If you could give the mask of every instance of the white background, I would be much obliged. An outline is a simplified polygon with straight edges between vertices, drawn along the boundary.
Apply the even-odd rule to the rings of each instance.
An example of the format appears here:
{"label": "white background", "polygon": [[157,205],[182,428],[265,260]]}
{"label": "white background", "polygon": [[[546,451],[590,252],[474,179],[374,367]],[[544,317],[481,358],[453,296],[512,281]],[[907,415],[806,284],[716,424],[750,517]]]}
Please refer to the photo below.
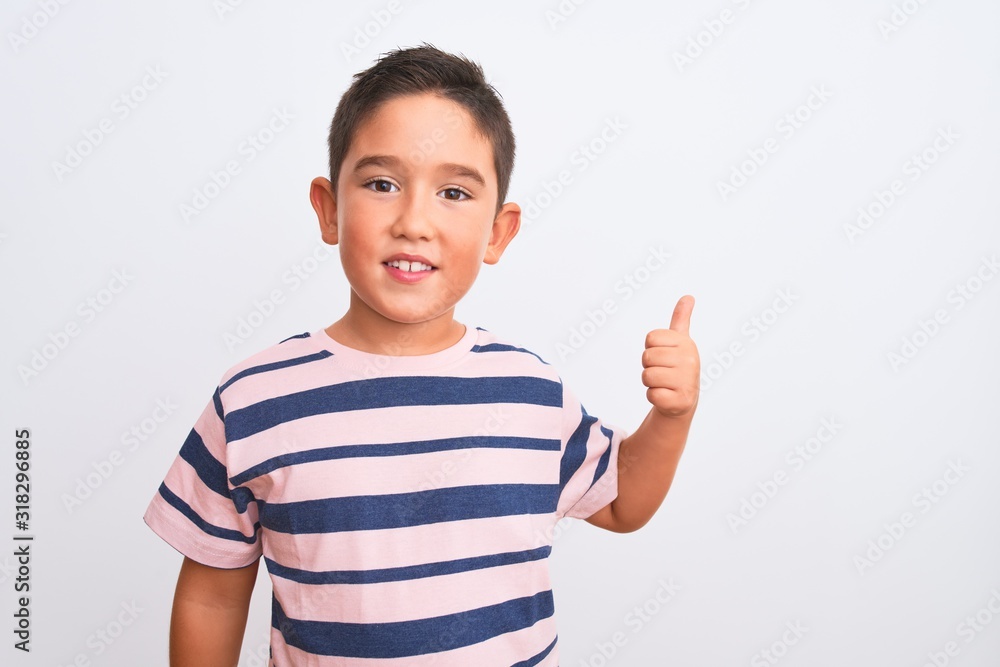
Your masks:
{"label": "white background", "polygon": [[[283,276],[320,242],[307,186],[327,169],[326,136],[336,103],[354,75],[388,49],[426,42],[480,61],[508,107],[519,146],[509,200],[539,206],[498,265],[485,267],[455,318],[518,341],[555,365],[592,413],[632,432],[648,411],[640,359],[647,331],[668,326],[673,305],[685,293],[696,297],[691,329],[705,371],[700,405],[673,487],[658,514],[638,533],[615,535],[575,520],[563,525],[551,556],[562,665],[765,665],[760,651],[774,646],[781,665],[922,665],[954,641],[959,667],[996,665],[1000,649],[1000,580],[998,409],[1000,281],[990,267],[1000,251],[997,196],[1000,101],[1000,6],[988,1],[696,2],[586,2],[557,22],[558,3],[417,1],[345,3],[252,1],[222,13],[210,1],[181,3],[71,2],[46,18],[39,2],[4,3],[0,277],[4,288],[2,449],[0,554],[1,663],[30,664],[165,665],[171,600],[181,556],[148,529],[141,516],[224,369],[289,335],[325,327],[344,314],[349,290],[336,253],[295,290]],[[32,654],[13,651],[14,429],[32,429]],[[259,665],[266,654],[271,585],[261,567],[240,665]],[[228,160],[240,160],[241,172],[190,222],[179,212]],[[230,350],[224,338],[275,288],[285,299],[246,341]],[[239,146],[267,126],[275,108],[295,117],[251,162]],[[68,174],[53,168],[107,117],[114,127]],[[150,421],[159,399],[178,407],[131,450],[121,434]],[[117,449],[120,463],[83,501],[66,503]],[[113,627],[124,603],[142,610],[110,645],[95,638]],[[819,434],[828,440],[799,470],[785,456]],[[859,206],[876,212],[895,179],[900,193],[866,228],[856,227]],[[644,272],[650,246],[672,254],[665,268]],[[626,126],[609,145],[597,140],[609,118]],[[788,621],[808,629],[794,645],[780,646]],[[771,138],[778,147],[761,166],[746,162]],[[609,298],[616,311],[592,327],[587,318]],[[553,198],[545,191],[564,169],[571,182]],[[645,281],[637,292],[615,291],[626,274]],[[367,26],[373,36],[352,55],[343,51]],[[36,375],[22,376],[36,352],[50,357]],[[661,580],[680,587],[667,603],[656,601]],[[74,323],[79,332],[57,351],[52,340]],[[119,293],[106,292],[116,270],[130,277]],[[148,68],[165,73],[155,87],[140,89]],[[894,537],[887,531],[906,511],[915,519]],[[601,150],[581,171],[581,145]],[[123,118],[120,96],[143,99]],[[584,345],[563,356],[575,328]],[[91,318],[79,304],[104,298]],[[832,438],[820,428],[824,418],[839,424]],[[783,290],[792,304],[771,310]],[[979,613],[981,631],[962,623]],[[723,197],[719,182],[741,184]],[[392,18],[379,27],[371,12]],[[791,134],[785,116],[800,117]]]}

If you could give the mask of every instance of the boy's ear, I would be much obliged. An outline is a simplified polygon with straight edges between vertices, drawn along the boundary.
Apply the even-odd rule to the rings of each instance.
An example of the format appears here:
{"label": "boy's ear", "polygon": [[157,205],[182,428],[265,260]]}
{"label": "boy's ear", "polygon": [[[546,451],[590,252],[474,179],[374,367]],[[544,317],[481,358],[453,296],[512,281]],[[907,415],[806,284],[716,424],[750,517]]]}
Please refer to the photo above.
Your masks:
{"label": "boy's ear", "polygon": [[317,215],[323,241],[329,245],[336,245],[338,241],[337,210],[335,195],[329,180],[324,177],[315,177],[311,183],[310,190],[310,200]]}
{"label": "boy's ear", "polygon": [[499,260],[505,249],[520,229],[521,209],[516,203],[508,202],[502,206],[493,223],[491,237],[483,261],[487,264],[496,264]]}

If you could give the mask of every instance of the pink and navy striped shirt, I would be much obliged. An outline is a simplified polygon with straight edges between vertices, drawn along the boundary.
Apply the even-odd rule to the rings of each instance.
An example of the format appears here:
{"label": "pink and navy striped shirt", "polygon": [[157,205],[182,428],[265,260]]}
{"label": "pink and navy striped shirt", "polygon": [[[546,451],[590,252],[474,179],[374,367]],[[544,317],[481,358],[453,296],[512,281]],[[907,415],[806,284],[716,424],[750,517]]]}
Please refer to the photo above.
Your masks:
{"label": "pink and navy striped shirt", "polygon": [[557,635],[548,563],[554,524],[563,517],[587,518],[617,497],[617,454],[625,432],[590,415],[547,361],[480,328],[467,327],[463,338],[447,349],[421,356],[384,356],[340,345],[322,329],[287,338],[227,370],[144,513],[144,521],[164,540],[191,559],[216,568],[243,568],[263,556],[272,584],[271,667],[349,667],[558,666]]}

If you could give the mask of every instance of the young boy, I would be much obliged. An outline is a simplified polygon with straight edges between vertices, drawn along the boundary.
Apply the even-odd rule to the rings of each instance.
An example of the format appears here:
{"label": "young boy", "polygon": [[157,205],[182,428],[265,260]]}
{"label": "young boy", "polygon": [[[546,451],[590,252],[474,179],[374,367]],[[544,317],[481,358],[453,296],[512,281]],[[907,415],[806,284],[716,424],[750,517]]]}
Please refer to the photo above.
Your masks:
{"label": "young boy", "polygon": [[539,356],[482,328],[464,325],[453,318],[455,305],[470,289],[482,264],[496,264],[519,228],[520,208],[504,202],[514,161],[515,140],[504,107],[477,64],[425,45],[388,53],[356,78],[338,105],[329,133],[330,179],[315,178],[310,189],[324,242],[337,246],[351,290],[348,312],[327,328],[292,336],[227,369],[144,514],[147,525],[184,555],[174,599],[170,635],[170,664],[175,667],[236,665],[261,555],[273,584],[269,666],[427,666],[558,665],[557,636],[548,564],[554,523],[566,515],[621,534],[641,528],[658,509],[671,484],[698,403],[699,357],[687,330],[694,299],[687,295],[677,303],[669,328],[649,332],[641,357],[650,413],[631,436],[589,414],[552,367]]}

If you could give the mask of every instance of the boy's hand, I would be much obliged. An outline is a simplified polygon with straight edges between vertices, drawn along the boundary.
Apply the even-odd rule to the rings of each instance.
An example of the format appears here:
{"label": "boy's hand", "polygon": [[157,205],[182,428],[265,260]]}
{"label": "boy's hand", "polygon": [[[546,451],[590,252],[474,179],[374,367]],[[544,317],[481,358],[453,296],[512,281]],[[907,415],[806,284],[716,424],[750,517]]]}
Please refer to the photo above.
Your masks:
{"label": "boy's hand", "polygon": [[645,340],[645,349],[642,355],[643,370],[642,375],[643,384],[648,387],[646,394],[647,398],[661,416],[673,419],[692,416],[696,408],[700,391],[700,358],[695,342],[688,336],[690,319],[694,304],[694,297],[685,294],[678,302],[673,312],[669,329],[656,329],[648,333]]}

